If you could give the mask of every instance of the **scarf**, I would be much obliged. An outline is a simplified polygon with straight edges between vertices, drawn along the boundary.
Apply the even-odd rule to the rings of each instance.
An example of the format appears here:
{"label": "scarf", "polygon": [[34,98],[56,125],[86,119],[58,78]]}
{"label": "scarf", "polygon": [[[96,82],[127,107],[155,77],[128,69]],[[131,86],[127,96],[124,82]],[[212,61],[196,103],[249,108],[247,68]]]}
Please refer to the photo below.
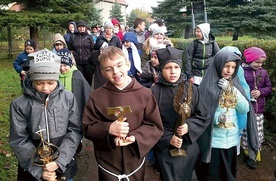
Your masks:
{"label": "scarf", "polygon": [[[137,49],[135,45],[133,45],[135,44],[131,42],[131,46],[133,58],[134,65],[136,69],[137,69],[139,73],[142,73],[141,64],[141,59]],[[122,46],[122,50],[125,55],[128,58],[129,57],[127,48],[124,46]]]}
{"label": "scarf", "polygon": [[59,79],[60,83],[66,88],[64,89],[72,92],[72,83],[73,73],[76,69],[77,71],[77,67],[73,65],[68,72],[64,74],[60,74]]}

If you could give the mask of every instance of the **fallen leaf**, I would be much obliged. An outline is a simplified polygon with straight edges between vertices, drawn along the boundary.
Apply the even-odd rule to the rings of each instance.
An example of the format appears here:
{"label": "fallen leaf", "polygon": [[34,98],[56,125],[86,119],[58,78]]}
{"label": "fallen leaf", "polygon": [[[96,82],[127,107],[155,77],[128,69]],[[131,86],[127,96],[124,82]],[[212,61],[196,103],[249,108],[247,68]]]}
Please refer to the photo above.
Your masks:
{"label": "fallen leaf", "polygon": [[12,166],[10,163],[6,163],[4,166],[5,171],[6,170],[9,170]]}

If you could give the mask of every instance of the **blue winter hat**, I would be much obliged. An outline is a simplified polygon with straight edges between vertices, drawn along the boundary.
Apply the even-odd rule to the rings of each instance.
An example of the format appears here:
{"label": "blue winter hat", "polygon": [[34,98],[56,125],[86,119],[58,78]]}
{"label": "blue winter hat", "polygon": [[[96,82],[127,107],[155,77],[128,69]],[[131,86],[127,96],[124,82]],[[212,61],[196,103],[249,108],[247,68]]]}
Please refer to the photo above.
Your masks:
{"label": "blue winter hat", "polygon": [[73,63],[72,62],[72,55],[70,51],[67,49],[66,48],[59,50],[57,53],[57,54],[61,59],[61,63],[69,66],[72,67]]}
{"label": "blue winter hat", "polygon": [[127,41],[127,42],[131,42],[135,44],[136,45],[138,45],[137,35],[136,37],[135,33],[131,32],[126,32],[124,36],[122,41],[123,43]]}

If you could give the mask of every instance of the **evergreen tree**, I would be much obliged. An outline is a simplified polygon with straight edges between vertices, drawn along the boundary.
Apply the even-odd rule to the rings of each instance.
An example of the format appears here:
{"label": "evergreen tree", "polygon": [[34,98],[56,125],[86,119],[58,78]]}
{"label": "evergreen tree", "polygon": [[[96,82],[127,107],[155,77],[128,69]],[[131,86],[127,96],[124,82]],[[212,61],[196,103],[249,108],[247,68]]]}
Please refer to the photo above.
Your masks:
{"label": "evergreen tree", "polygon": [[[15,2],[22,6],[22,10],[18,12],[12,11],[0,10],[0,25],[5,27],[7,26],[18,27],[22,27],[26,26],[30,28],[30,38],[34,39],[38,42],[38,32],[39,28],[42,29],[47,29],[51,31],[59,32],[61,29],[65,29],[67,27],[67,23],[72,20],[77,21],[81,19],[88,21],[89,17],[85,16],[85,12],[88,12],[90,7],[89,4],[92,0],[80,0],[76,1],[68,0],[59,1],[47,0],[19,0]],[[6,5],[15,1],[9,0],[0,0],[0,4]]]}
{"label": "evergreen tree", "polygon": [[91,4],[90,2],[89,5],[89,9],[87,13],[85,14],[87,18],[88,16],[88,24],[92,25],[90,26],[96,25],[101,23],[101,14],[102,10],[101,9],[97,9],[95,6],[95,0],[92,0]]}
{"label": "evergreen tree", "polygon": [[121,9],[121,5],[116,1],[118,0],[116,0],[110,11],[110,15],[109,17],[110,19],[115,18],[121,23],[124,22],[124,16],[122,14]]}
{"label": "evergreen tree", "polygon": [[131,11],[129,16],[127,16],[127,22],[126,24],[130,27],[134,26],[133,25],[133,23],[136,18],[140,18],[145,19],[146,24],[147,23],[146,19],[150,17],[150,16],[149,12],[146,11],[141,8],[138,8],[134,9]]}

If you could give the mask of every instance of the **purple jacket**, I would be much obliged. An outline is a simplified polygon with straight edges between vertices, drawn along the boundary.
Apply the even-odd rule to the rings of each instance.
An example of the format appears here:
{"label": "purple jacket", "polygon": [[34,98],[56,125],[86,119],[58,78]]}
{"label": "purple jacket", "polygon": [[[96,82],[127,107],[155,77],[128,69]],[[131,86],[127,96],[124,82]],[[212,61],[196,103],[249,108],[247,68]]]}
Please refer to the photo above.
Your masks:
{"label": "purple jacket", "polygon": [[[260,68],[258,70],[254,70],[250,67],[249,66],[247,67],[243,67],[244,69],[244,75],[247,82],[250,88],[250,92],[254,89],[255,85],[255,78],[256,76],[259,81],[257,81],[257,88],[261,93],[256,102],[255,101],[251,101],[252,104],[256,113],[263,113],[265,108],[266,102],[265,97],[269,95],[272,91],[272,86],[267,70]],[[255,77],[254,75],[255,72]]]}

